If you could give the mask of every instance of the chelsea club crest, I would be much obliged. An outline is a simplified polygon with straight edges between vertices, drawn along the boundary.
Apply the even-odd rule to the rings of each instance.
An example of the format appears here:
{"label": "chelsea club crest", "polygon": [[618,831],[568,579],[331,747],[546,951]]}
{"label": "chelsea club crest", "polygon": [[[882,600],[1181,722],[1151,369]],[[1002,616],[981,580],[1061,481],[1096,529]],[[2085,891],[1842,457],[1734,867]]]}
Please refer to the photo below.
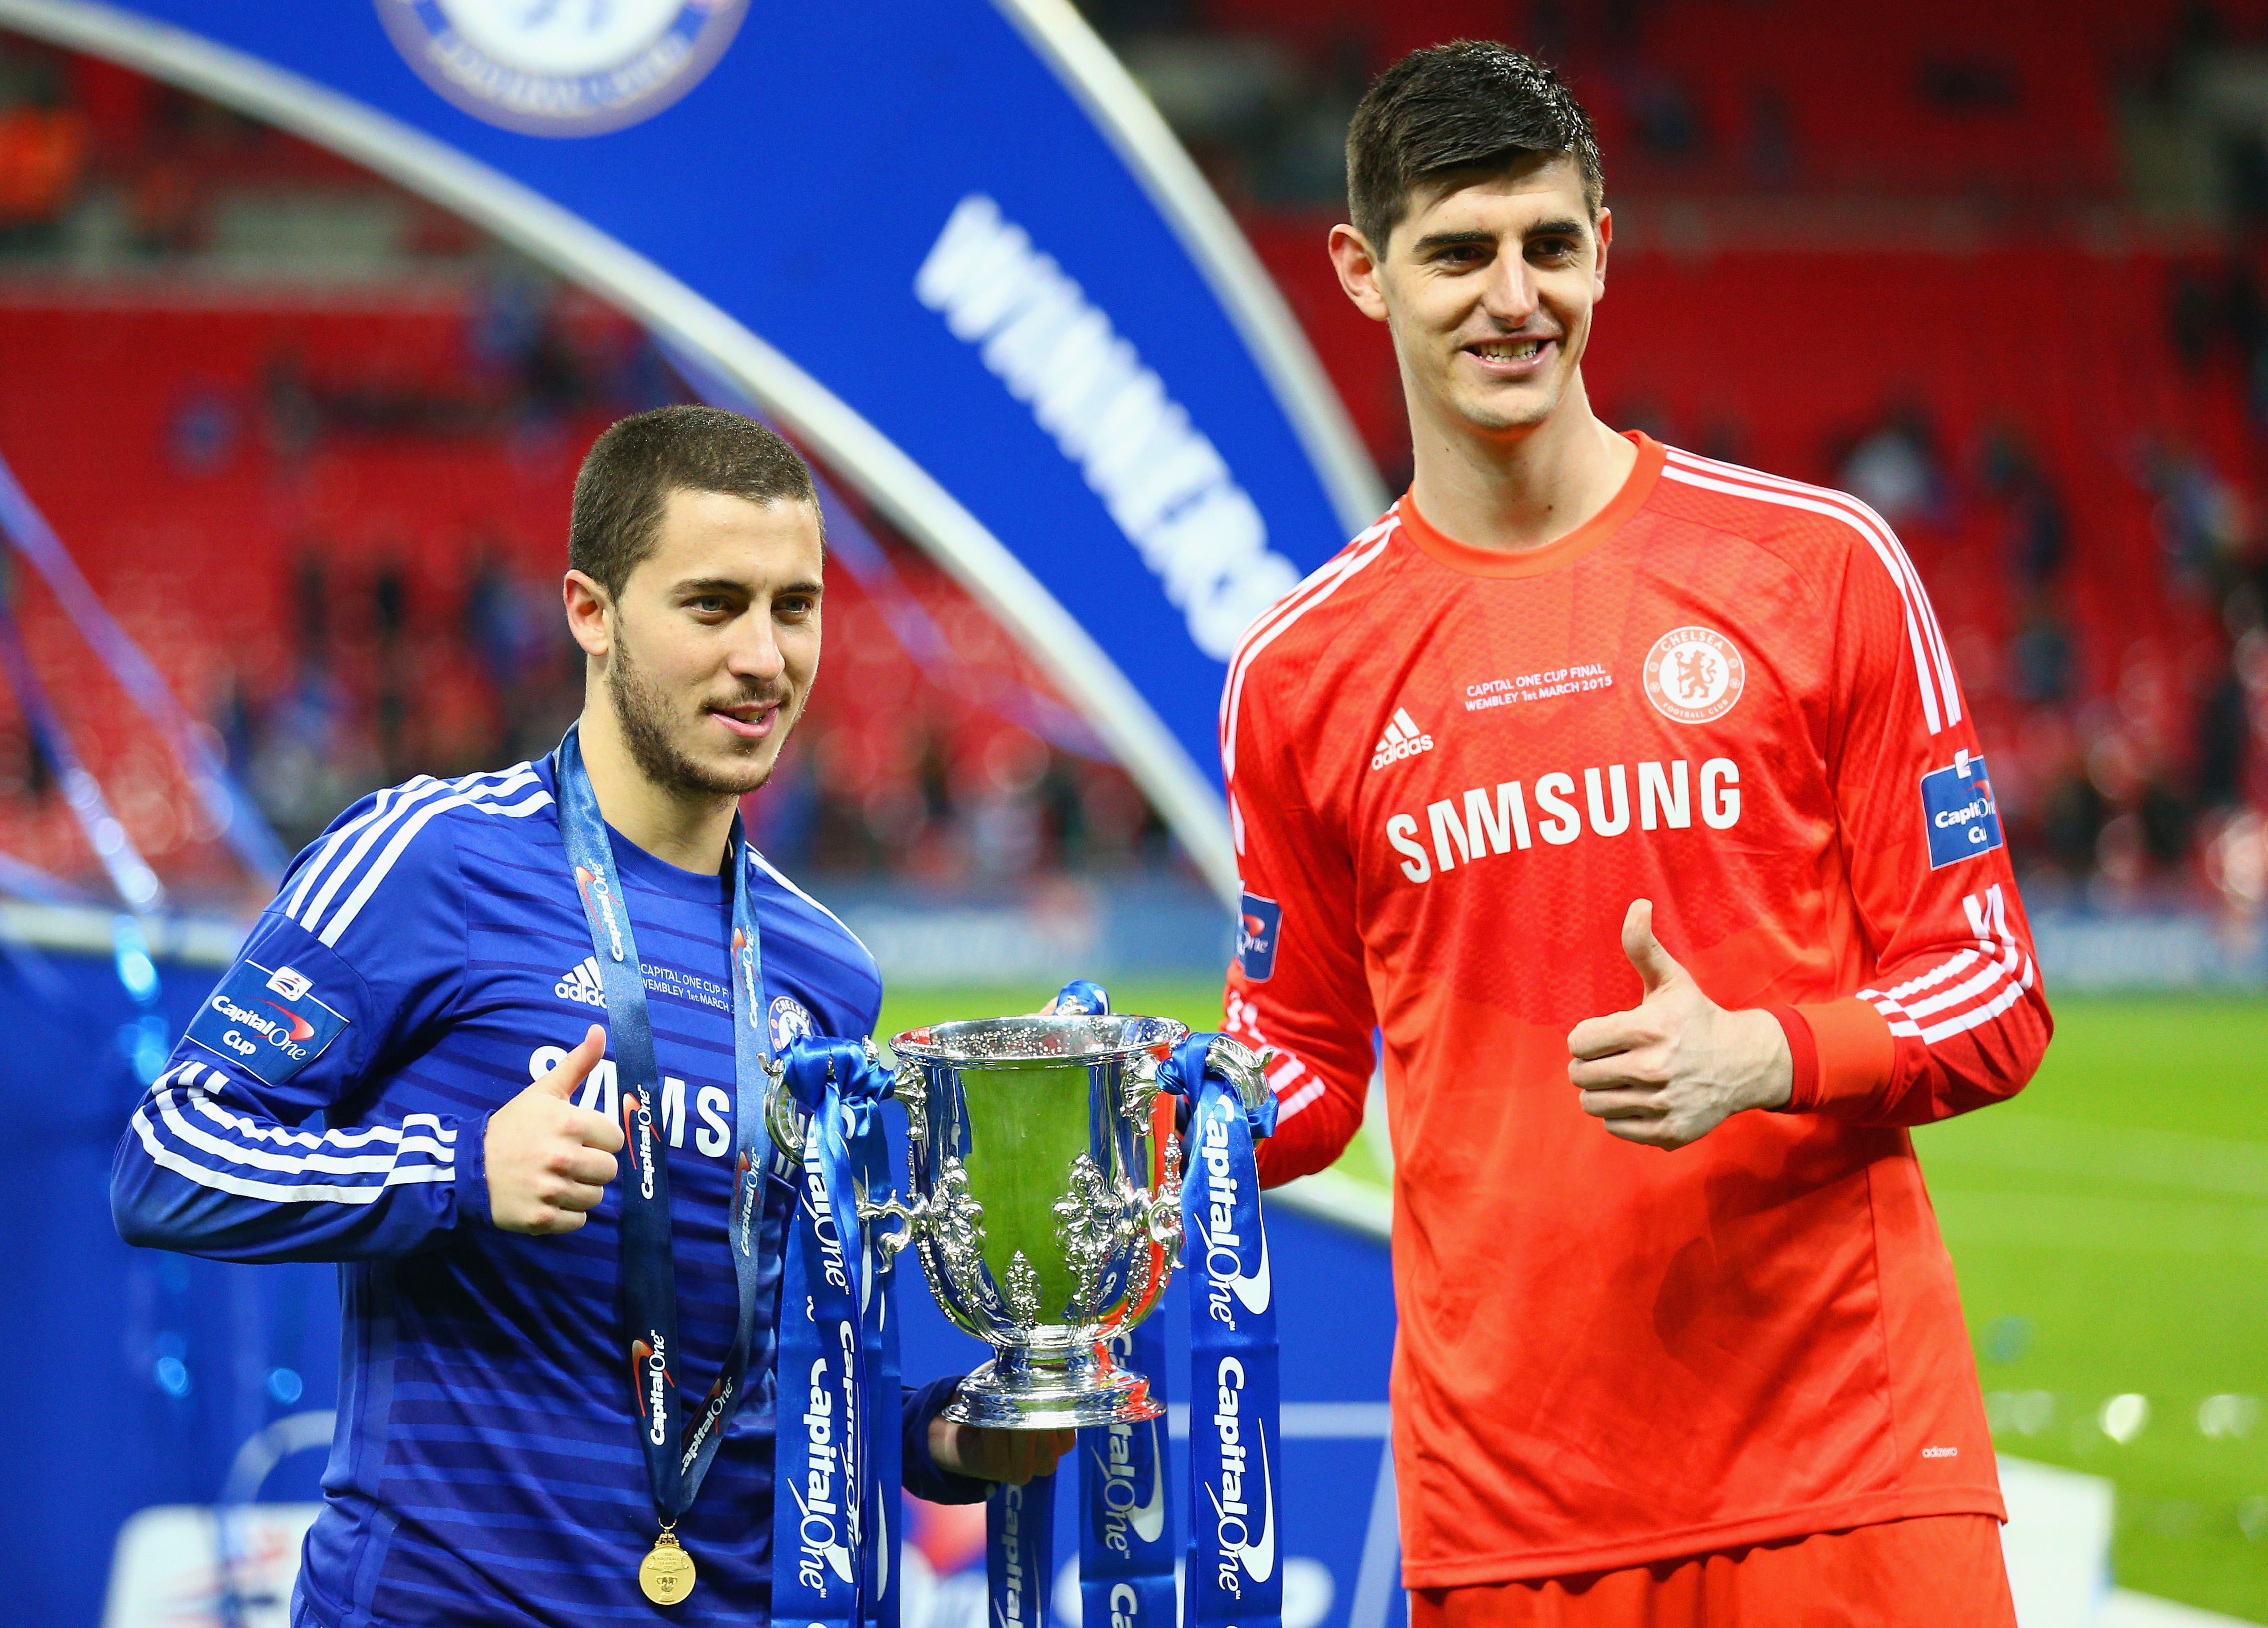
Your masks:
{"label": "chelsea club crest", "polygon": [[527,134],[560,136],[595,135],[636,123],[670,106],[702,79],[729,45],[745,13],[747,0],[374,0],[383,24],[405,58],[434,89],[463,110],[493,124]]}
{"label": "chelsea club crest", "polygon": [[793,996],[782,995],[772,999],[769,1010],[770,1034],[774,1055],[785,1051],[796,1040],[812,1035],[816,1032],[816,1025],[809,1011]]}

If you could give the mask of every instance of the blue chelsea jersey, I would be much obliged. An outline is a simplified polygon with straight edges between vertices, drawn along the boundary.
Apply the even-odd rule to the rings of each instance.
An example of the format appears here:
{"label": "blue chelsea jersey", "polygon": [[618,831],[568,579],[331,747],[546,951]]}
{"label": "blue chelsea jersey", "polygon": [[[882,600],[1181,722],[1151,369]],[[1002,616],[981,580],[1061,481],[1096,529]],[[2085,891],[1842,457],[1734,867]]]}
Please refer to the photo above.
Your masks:
{"label": "blue chelsea jersey", "polygon": [[[419,1624],[576,1624],[762,1621],[769,1601],[771,1446],[781,1206],[773,1206],[749,1389],[680,1535],[701,1569],[694,1594],[666,1614],[643,1599],[634,1574],[657,1527],[616,1353],[619,1181],[580,1231],[542,1239],[504,1234],[489,1224],[482,1146],[487,1116],[556,1064],[605,1012],[588,927],[562,846],[549,762],[446,782],[421,778],[363,799],[306,850],[133,1116],[115,1163],[113,1208],[127,1239],[234,1261],[342,1261],[342,1389],[324,1509],[307,1539],[294,1622],[337,1628]],[[728,947],[732,907],[724,880],[674,868],[613,836],[648,992],[673,1192],[675,1273],[690,1401],[713,1379],[733,1336],[737,1293],[723,1227],[733,1183],[735,1091]],[[761,927],[767,1020],[777,1044],[805,1033],[859,1038],[873,1032],[881,990],[873,958],[843,924],[747,847],[740,851]],[[618,1117],[613,1060],[585,1082],[580,1102]]]}

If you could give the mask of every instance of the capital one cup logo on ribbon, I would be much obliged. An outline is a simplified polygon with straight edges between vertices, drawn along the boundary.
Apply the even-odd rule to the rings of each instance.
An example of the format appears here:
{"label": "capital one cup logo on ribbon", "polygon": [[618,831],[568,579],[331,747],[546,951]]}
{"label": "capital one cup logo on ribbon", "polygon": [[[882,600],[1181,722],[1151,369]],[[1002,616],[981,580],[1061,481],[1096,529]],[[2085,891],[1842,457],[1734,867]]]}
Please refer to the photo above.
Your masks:
{"label": "capital one cup logo on ribbon", "polygon": [[530,135],[563,136],[596,135],[638,122],[674,103],[698,84],[730,44],[745,14],[746,0],[375,0],[380,18],[401,54],[432,88],[462,110],[495,125]]}

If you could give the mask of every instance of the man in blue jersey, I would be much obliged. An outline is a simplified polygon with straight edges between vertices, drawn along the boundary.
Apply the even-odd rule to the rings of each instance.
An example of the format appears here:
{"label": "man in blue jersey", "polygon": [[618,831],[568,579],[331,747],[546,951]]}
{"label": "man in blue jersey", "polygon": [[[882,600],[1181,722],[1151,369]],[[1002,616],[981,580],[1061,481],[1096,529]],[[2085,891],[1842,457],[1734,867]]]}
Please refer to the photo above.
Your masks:
{"label": "man in blue jersey", "polygon": [[[738,799],[764,783],[808,697],[820,659],[822,541],[810,473],[780,437],[733,414],[680,406],[622,421],[595,444],[577,482],[564,596],[569,628],[588,658],[582,719],[554,758],[446,783],[424,777],[363,799],[306,851],[133,1116],[114,1167],[113,1212],[127,1241],[228,1260],[342,1262],[344,1343],[337,1433],[292,1606],[294,1628],[763,1622],[770,1602],[777,1338],[786,1204],[763,1204],[760,1241],[736,1259],[726,1225],[754,1138],[733,1014],[753,991],[766,1061],[802,1035],[864,1038],[876,1023],[881,987],[873,958],[842,923],[737,837]],[[737,1399],[664,1540],[698,1560],[698,1586],[666,1607],[640,1580],[663,1501],[622,1360],[628,1306],[658,1280],[674,1298],[679,1418],[725,1394]],[[966,1502],[1051,1469],[1069,1433],[983,1432],[945,1423],[951,1379],[906,1394],[902,1412],[905,1484],[931,1501]],[[634,1260],[623,1219],[642,1183],[618,1182],[626,1112],[666,1153],[657,1260]],[[734,937],[761,947],[736,984]],[[570,839],[601,851],[570,864]]]}

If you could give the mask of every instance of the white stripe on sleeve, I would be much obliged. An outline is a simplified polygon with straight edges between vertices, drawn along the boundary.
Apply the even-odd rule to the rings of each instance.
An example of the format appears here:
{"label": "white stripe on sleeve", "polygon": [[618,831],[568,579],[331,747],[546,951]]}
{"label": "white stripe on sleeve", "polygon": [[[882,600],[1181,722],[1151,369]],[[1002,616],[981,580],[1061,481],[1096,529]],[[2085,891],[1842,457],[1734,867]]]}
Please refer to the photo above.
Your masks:
{"label": "white stripe on sleeve", "polygon": [[1889,523],[1867,505],[1850,494],[1671,449],[1669,457],[1683,465],[1785,492],[1799,493],[1835,505],[1854,514],[1881,546],[1876,549],[1911,608],[1918,606],[1919,625],[1934,663],[1948,724],[1958,722],[1962,715],[1959,689],[1943,634],[1919,572]]}
{"label": "white stripe on sleeve", "polygon": [[[1664,467],[1663,478],[1719,493],[1809,512],[1841,521],[1863,537],[1900,594],[1928,733],[1940,733],[1948,722],[1940,705],[1939,687],[1914,596],[1892,548],[1848,509],[1801,493],[1771,490],[1713,478],[1674,460]],[[1950,708],[1957,720],[1957,702]]]}
{"label": "white stripe on sleeve", "polygon": [[1377,539],[1359,553],[1342,554],[1343,567],[1325,579],[1319,571],[1317,589],[1295,606],[1290,608],[1265,630],[1248,637],[1248,642],[1235,653],[1227,686],[1225,690],[1222,725],[1222,751],[1225,778],[1233,785],[1235,772],[1237,724],[1242,689],[1252,664],[1265,649],[1310,610],[1324,601],[1387,549],[1399,524],[1396,519],[1381,527]]}
{"label": "white stripe on sleeve", "polygon": [[[549,793],[539,792],[512,808],[482,800],[493,797],[501,797],[537,783],[535,774],[524,767],[512,777],[498,785],[482,786],[426,800],[401,826],[380,854],[362,873],[360,880],[317,931],[323,901],[319,898],[301,924],[327,946],[335,947],[422,829],[438,814],[455,807],[475,807],[490,813],[521,815],[550,803]],[[349,873],[343,866],[334,879],[334,886]]]}

